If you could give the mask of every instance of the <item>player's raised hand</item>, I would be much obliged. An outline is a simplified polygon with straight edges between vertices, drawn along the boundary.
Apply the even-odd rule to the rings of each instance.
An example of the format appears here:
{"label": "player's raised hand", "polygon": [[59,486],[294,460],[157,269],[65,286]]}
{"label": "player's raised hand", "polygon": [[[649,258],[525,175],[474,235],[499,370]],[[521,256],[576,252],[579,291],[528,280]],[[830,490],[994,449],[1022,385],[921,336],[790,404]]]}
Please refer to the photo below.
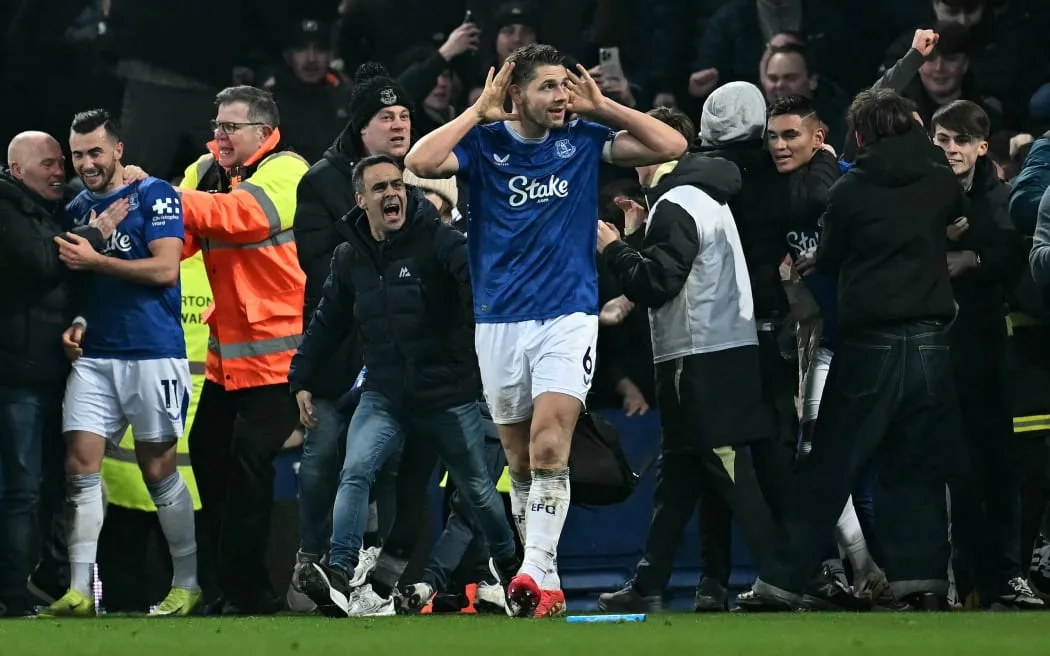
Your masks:
{"label": "player's raised hand", "polygon": [[582,115],[594,114],[604,101],[604,97],[597,83],[585,68],[577,63],[576,72],[567,70],[568,78],[567,82],[570,95],[568,106],[571,112]]}
{"label": "player's raised hand", "polygon": [[514,66],[514,62],[505,62],[497,74],[494,68],[490,67],[486,79],[485,86],[480,96],[472,107],[481,122],[486,123],[508,120],[518,120],[518,115],[506,112],[504,108],[507,92],[509,87]]}
{"label": "player's raised hand", "polygon": [[78,323],[74,323],[68,328],[64,332],[62,336],[62,342],[67,358],[71,361],[77,360],[82,354],[81,344],[85,330],[85,325]]}
{"label": "player's raised hand", "polygon": [[126,217],[129,211],[130,204],[128,198],[121,198],[108,206],[100,215],[96,215],[95,211],[91,211],[89,225],[99,230],[104,239],[109,239],[116,228]]}
{"label": "player's raised hand", "polygon": [[304,427],[309,428],[315,428],[318,424],[315,410],[312,404],[312,392],[305,390],[300,390],[296,395],[296,400],[299,408],[300,420]]}
{"label": "player's raised hand", "polygon": [[54,237],[54,241],[58,244],[60,260],[69,268],[73,270],[92,270],[104,256],[97,252],[92,246],[88,240],[74,233],[64,233],[66,234]]}

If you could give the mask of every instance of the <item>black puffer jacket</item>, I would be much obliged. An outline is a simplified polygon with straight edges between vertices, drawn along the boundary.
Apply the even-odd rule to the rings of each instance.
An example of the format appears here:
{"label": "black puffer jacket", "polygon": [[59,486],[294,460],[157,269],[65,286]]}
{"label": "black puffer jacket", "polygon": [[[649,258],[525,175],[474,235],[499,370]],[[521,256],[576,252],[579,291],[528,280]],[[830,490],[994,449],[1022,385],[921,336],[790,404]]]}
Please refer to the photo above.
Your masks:
{"label": "black puffer jacket", "polygon": [[474,349],[466,239],[460,232],[440,222],[435,207],[417,190],[409,187],[406,225],[383,242],[376,242],[369,232],[364,211],[354,210],[336,227],[348,242],[337,246],[332,262],[332,272],[325,283],[322,298],[291,366],[289,378],[293,392],[312,388],[317,372],[351,330],[359,331],[367,374],[364,390],[379,392],[394,402],[406,404],[419,411],[442,409],[474,401],[480,396],[480,378]]}
{"label": "black puffer jacket", "polygon": [[0,308],[0,369],[3,373],[2,385],[60,384],[68,375],[69,365],[61,347],[61,335],[75,315],[72,274],[59,259],[54,237],[64,232],[55,217],[62,209],[60,203],[49,203],[16,181],[5,171],[0,171]]}

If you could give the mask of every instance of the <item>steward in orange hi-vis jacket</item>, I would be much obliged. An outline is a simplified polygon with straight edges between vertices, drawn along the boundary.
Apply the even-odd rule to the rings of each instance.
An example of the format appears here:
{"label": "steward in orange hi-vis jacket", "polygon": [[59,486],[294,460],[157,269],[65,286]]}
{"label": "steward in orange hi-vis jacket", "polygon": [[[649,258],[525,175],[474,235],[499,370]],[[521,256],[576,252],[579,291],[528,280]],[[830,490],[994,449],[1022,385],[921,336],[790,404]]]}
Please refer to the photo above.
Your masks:
{"label": "steward in orange hi-vis jacket", "polygon": [[298,183],[309,168],[304,159],[281,144],[278,109],[267,91],[241,86],[219,92],[210,150],[187,169],[181,187],[186,236],[184,258],[200,249],[215,301],[204,320],[210,325],[206,376],[189,442],[190,456],[215,555],[225,614],[264,614],[279,611],[282,601],[272,591],[265,563],[274,490],[274,460],[298,422],[298,408],[286,385],[289,364],[301,339],[305,276],[299,266],[292,228]]}

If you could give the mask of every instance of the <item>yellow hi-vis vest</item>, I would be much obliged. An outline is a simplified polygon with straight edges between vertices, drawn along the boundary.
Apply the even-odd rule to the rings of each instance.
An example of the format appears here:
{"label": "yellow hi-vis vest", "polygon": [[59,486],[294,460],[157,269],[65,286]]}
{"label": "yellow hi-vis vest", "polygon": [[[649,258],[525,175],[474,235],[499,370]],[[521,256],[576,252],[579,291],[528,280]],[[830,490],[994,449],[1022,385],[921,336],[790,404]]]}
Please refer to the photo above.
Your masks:
{"label": "yellow hi-vis vest", "polygon": [[[497,492],[504,494],[509,494],[511,491],[511,481],[509,475],[509,468],[505,466],[496,486]],[[447,470],[438,485],[442,488],[446,487],[448,480]]]}
{"label": "yellow hi-vis vest", "polygon": [[[212,301],[212,294],[200,252],[181,262],[180,275],[182,302],[182,322],[193,386],[183,436],[177,443],[177,464],[193,500],[194,510],[199,510],[201,506],[196,484],[190,464],[188,439],[203,383],[209,329],[200,316]],[[118,446],[107,443],[102,473],[107,492],[108,503],[130,509],[155,512],[156,508],[144,483],[136,459],[132,432],[129,428]]]}

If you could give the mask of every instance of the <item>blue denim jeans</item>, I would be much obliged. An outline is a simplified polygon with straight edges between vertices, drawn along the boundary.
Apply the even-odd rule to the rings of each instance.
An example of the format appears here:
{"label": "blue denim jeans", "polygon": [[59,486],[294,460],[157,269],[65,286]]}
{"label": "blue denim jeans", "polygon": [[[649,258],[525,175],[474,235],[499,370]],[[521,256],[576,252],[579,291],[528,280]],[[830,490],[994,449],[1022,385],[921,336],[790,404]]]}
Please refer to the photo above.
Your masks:
{"label": "blue denim jeans", "polygon": [[349,571],[355,567],[368,514],[368,492],[378,470],[407,440],[431,440],[449,472],[449,477],[465,497],[479,528],[488,540],[493,556],[503,558],[512,556],[515,549],[513,537],[502,503],[485,465],[484,452],[484,431],[478,403],[474,402],[444,410],[422,413],[393,402],[377,392],[366,391],[362,396],[347,433],[347,448],[334,508],[332,543],[329,561]]}
{"label": "blue denim jeans", "polygon": [[331,534],[331,512],[339,479],[339,466],[350,416],[341,412],[336,403],[325,399],[314,399],[313,404],[316,412],[317,426],[306,430],[303,443],[298,477],[300,498],[299,503],[300,549],[303,553],[319,557],[328,551],[328,538]]}
{"label": "blue denim jeans", "polygon": [[34,538],[38,533],[34,524],[39,516],[42,539],[41,563],[48,576],[61,579],[68,566],[63,515],[64,497],[64,445],[61,433],[61,389],[14,388],[0,386],[0,510],[0,600],[11,606],[23,606],[28,602],[26,586],[35,549]]}
{"label": "blue denim jeans", "polygon": [[761,581],[791,592],[801,592],[818,564],[830,532],[846,500],[867,472],[875,471],[872,494],[876,501],[875,532],[881,541],[882,565],[897,599],[918,592],[946,593],[949,552],[946,483],[959,468],[958,455],[963,450],[962,429],[946,330],[942,323],[921,321],[844,334],[835,351],[821,403],[810,454],[799,462],[792,507],[787,514],[787,539],[779,544],[775,558],[762,568]]}

